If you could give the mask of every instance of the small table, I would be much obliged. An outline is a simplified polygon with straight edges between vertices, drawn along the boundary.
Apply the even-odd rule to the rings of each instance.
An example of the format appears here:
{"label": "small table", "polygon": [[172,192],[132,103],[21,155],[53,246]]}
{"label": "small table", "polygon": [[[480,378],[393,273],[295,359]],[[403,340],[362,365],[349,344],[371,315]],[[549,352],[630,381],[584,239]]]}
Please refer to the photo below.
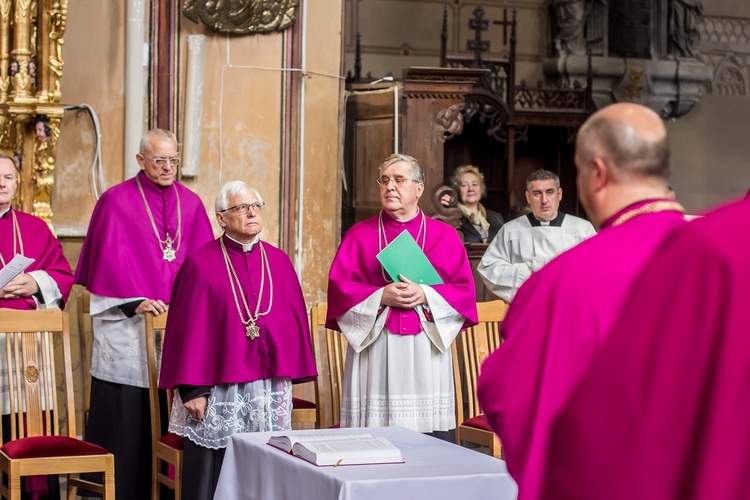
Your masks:
{"label": "small table", "polygon": [[[281,432],[235,434],[228,445],[214,499],[331,500],[390,500],[428,498],[432,500],[480,499],[516,500],[518,487],[508,473],[503,461],[475,451],[403,428],[395,427],[376,428],[328,429]],[[343,433],[347,432],[366,433],[384,437],[401,450],[405,463],[332,467],[319,467],[267,444],[269,436],[282,434]]]}

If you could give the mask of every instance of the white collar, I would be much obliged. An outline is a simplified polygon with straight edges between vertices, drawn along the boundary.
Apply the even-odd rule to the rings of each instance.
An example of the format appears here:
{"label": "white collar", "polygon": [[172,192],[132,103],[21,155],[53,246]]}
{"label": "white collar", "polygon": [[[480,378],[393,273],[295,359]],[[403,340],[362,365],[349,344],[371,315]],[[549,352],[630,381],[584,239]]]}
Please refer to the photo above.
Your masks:
{"label": "white collar", "polygon": [[255,245],[259,242],[259,233],[254,239],[254,240],[247,244],[244,244],[240,242],[229,236],[225,233],[225,236],[232,241],[242,246],[243,250],[243,252],[247,253],[251,251]]}
{"label": "white collar", "polygon": [[0,218],[4,217],[7,213],[11,210],[12,206],[9,206],[9,208],[1,213],[0,214]]}
{"label": "white collar", "polygon": [[397,219],[389,214],[388,215],[395,221],[401,223],[406,223],[414,219],[421,214],[421,210],[418,206],[415,215],[406,219],[400,220],[402,219]]}

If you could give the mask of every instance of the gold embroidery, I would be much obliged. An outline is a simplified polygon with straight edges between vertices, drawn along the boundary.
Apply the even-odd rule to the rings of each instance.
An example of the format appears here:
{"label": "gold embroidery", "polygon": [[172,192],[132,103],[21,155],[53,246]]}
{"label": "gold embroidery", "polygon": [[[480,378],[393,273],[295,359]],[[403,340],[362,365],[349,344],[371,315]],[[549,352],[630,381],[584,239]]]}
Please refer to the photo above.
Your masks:
{"label": "gold embroidery", "polygon": [[679,203],[672,201],[655,201],[624,213],[612,222],[611,227],[615,227],[624,223],[639,215],[647,213],[655,213],[665,211],[677,211],[683,214],[685,213],[684,208]]}

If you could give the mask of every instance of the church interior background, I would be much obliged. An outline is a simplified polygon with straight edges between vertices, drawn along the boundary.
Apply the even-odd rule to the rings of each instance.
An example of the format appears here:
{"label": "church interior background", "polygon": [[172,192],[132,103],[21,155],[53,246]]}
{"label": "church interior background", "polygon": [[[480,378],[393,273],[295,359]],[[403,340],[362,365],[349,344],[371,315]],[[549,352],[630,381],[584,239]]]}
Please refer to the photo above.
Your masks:
{"label": "church interior background", "polygon": [[[416,124],[409,104],[418,87],[434,85],[441,65],[441,38],[447,58],[490,61],[508,59],[512,37],[515,41],[513,84],[517,87],[591,88],[587,95],[593,108],[615,100],[635,100],[655,107],[667,119],[673,152],[673,185],[679,201],[693,214],[741,196],[750,188],[750,171],[744,163],[750,155],[750,2],[743,0],[584,0],[578,1],[542,0],[277,0],[272,16],[253,12],[255,1],[228,2],[227,11],[215,13],[205,0],[75,0],[0,0],[0,150],[23,153],[21,206],[49,219],[74,268],[97,195],[137,172],[135,157],[141,132],[157,126],[175,131],[185,151],[189,137],[194,160],[180,180],[199,194],[212,218],[214,197],[222,183],[239,178],[257,187],[267,204],[262,238],[287,251],[298,271],[309,307],[325,299],[327,273],[355,198],[377,201],[377,187],[355,182],[356,171],[372,171],[378,164],[351,165],[357,154],[347,151],[351,106],[367,107],[367,96],[377,95],[384,115],[360,122],[371,138],[424,161],[432,188],[441,185],[456,164],[469,160],[479,164],[496,188],[488,204],[508,212],[522,194],[525,174],[538,167],[570,169],[575,121],[561,121],[546,129],[518,121],[513,149],[515,173],[492,174],[507,156],[508,144],[490,137],[479,121],[466,121],[459,135],[444,127],[438,142],[440,170],[414,148],[420,129],[433,130],[439,113],[463,99],[468,87],[444,100],[431,98],[434,115]],[[78,335],[76,302],[81,290],[75,288],[69,302],[73,336]],[[35,120],[41,116],[49,128],[45,138],[34,136]],[[634,26],[619,18],[625,5],[640,18]],[[203,47],[198,83],[193,72],[196,44]],[[564,183],[569,210],[576,210],[573,185]],[[486,26],[477,40],[476,11],[480,6]],[[432,194],[428,191],[422,204],[429,213]],[[196,128],[186,126],[187,116],[198,117]],[[394,108],[399,108],[397,132],[393,134]],[[394,82],[369,83],[391,75]],[[379,128],[377,120],[385,118],[390,128]],[[509,20],[515,16],[516,26],[511,37]]]}

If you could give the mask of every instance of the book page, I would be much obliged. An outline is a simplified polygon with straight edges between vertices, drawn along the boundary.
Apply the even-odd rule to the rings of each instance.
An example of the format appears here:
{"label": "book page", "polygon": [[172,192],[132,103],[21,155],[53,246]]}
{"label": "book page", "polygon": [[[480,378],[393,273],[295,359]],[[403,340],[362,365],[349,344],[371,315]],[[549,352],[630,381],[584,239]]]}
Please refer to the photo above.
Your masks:
{"label": "book page", "polygon": [[336,440],[320,442],[301,443],[306,449],[320,453],[325,452],[357,451],[368,452],[379,450],[397,450],[397,448],[384,438],[379,438],[372,437],[368,438],[360,438],[348,440]]}
{"label": "book page", "polygon": [[28,258],[19,254],[16,254],[13,259],[4,266],[0,271],[0,289],[4,288],[10,281],[20,274],[34,262],[34,259]]}
{"label": "book page", "polygon": [[335,433],[325,434],[313,433],[315,434],[297,435],[287,435],[271,436],[266,444],[268,444],[288,452],[291,452],[294,444],[299,442],[306,443],[311,442],[332,441],[336,441],[367,438],[371,438],[373,435],[366,433]]}
{"label": "book page", "polygon": [[324,441],[301,443],[296,443],[293,447],[293,454],[319,466],[358,465],[390,463],[402,463],[403,461],[400,450],[383,437],[371,437],[357,439]]}

